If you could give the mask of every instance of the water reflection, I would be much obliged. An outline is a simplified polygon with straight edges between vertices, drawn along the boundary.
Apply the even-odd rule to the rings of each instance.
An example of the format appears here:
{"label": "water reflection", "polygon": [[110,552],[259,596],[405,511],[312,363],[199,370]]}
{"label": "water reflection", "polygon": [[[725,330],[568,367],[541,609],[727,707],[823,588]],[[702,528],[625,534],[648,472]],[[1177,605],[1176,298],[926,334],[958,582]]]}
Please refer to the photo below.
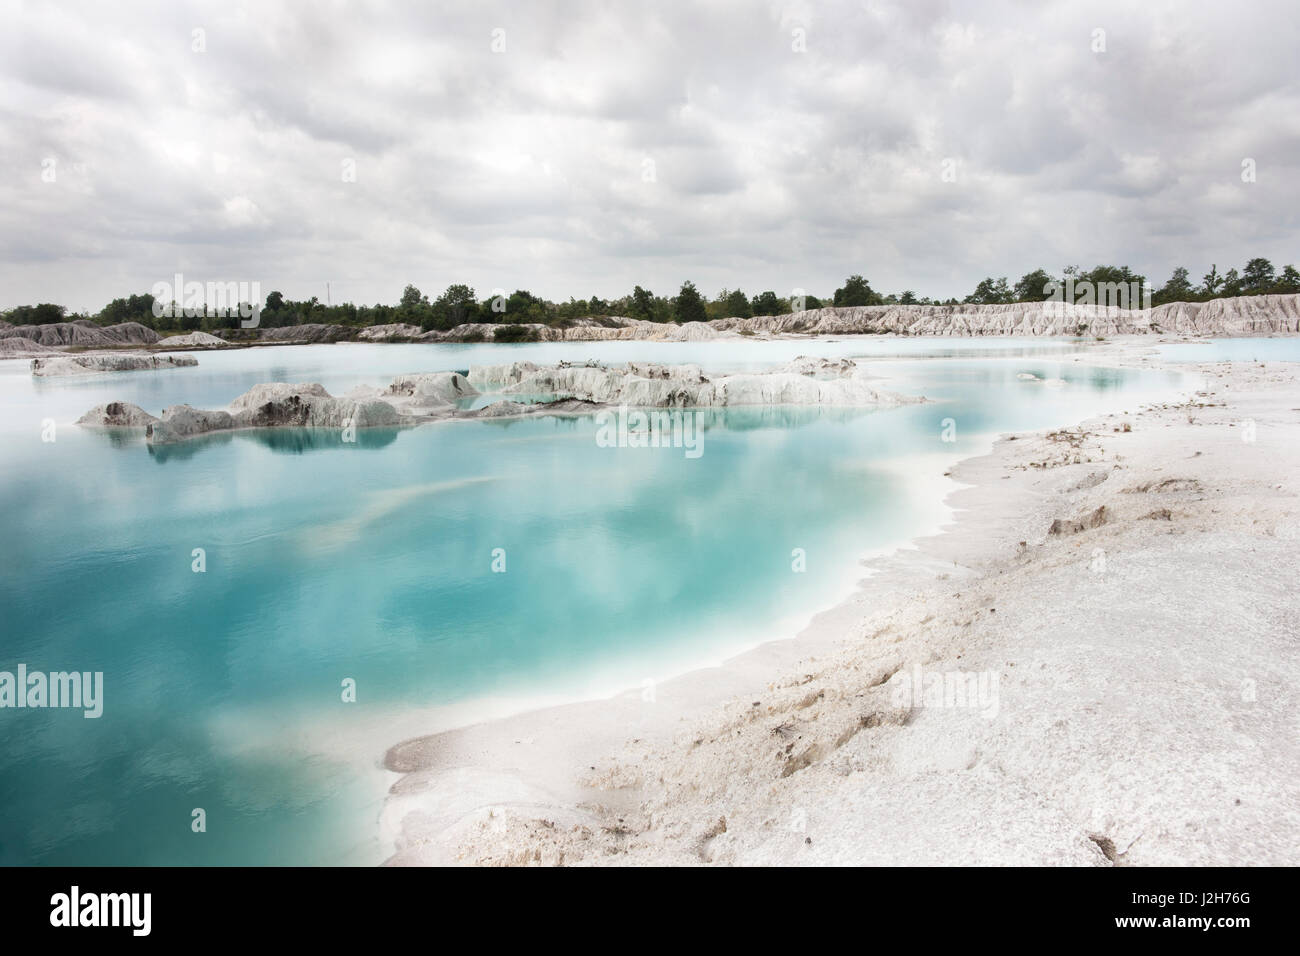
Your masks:
{"label": "water reflection", "polygon": [[[686,414],[692,416],[697,427],[742,431],[799,427],[819,423],[845,423],[870,414],[895,410],[889,406],[841,406],[791,405],[763,406],[744,406],[689,408],[637,408],[628,410],[643,413],[652,426],[663,415],[676,416]],[[578,421],[595,420],[603,413],[618,414],[619,406],[605,406],[588,412],[547,416],[542,413],[512,418],[485,418],[478,421],[487,426],[506,430],[544,418],[556,423],[557,430],[569,422],[569,430],[576,430]]]}
{"label": "water reflection", "polygon": [[203,451],[227,445],[236,440],[255,442],[278,454],[300,455],[310,452],[358,448],[368,450],[381,449],[393,443],[402,428],[357,428],[354,433],[355,441],[345,442],[343,429],[280,427],[216,432],[175,443],[146,445],[150,456],[159,463],[188,460]]}

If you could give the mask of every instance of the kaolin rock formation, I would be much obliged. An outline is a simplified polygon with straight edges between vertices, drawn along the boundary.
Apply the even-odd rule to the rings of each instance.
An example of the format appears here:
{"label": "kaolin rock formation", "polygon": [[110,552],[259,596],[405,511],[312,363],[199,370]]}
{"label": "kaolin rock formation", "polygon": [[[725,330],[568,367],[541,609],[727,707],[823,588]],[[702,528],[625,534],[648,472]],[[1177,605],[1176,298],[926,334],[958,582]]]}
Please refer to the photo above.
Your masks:
{"label": "kaolin rock formation", "polygon": [[218,348],[229,347],[229,343],[219,337],[203,331],[196,331],[181,335],[176,335],[161,339],[155,345],[160,348]]}
{"label": "kaolin rock formation", "polygon": [[245,428],[277,427],[354,428],[407,425],[440,417],[450,417],[455,411],[455,399],[477,394],[459,372],[400,376],[385,392],[361,386],[343,397],[333,397],[319,384],[264,383],[256,386],[234,400],[227,409],[203,410],[183,404],[167,407],[159,418],[131,403],[113,402],[93,408],[79,419],[78,425],[146,428],[146,440],[152,444],[168,444],[211,432]]}
{"label": "kaolin rock formation", "polygon": [[[577,320],[563,329],[535,323],[526,325],[540,341],[595,341],[610,340],[707,341],[744,336],[767,336],[783,334],[882,334],[945,336],[1015,335],[1020,336],[1109,336],[1133,334],[1172,334],[1206,336],[1246,336],[1300,332],[1300,294],[1224,298],[1201,303],[1171,303],[1148,309],[1130,310],[1106,307],[1039,303],[996,305],[830,307],[784,315],[724,319],[678,325],[617,317]],[[363,341],[493,341],[498,325],[483,323],[465,324],[446,331],[423,332],[416,326],[401,323],[370,327],[356,336]]]}
{"label": "kaolin rock formation", "polygon": [[198,366],[197,360],[191,356],[180,354],[156,355],[137,353],[109,353],[105,354],[80,354],[72,355],[62,354],[45,358],[32,358],[31,363],[31,373],[38,377],[48,377],[91,374],[105,372],[117,372]]}
{"label": "kaolin rock formation", "polygon": [[[215,431],[261,427],[313,427],[328,428],[398,426],[449,418],[500,418],[539,414],[579,414],[613,403],[645,407],[716,408],[737,405],[893,406],[926,401],[877,390],[869,384],[853,361],[800,358],[775,372],[707,378],[698,366],[668,366],[634,363],[619,369],[596,365],[539,367],[530,362],[473,368],[468,378],[457,372],[424,373],[399,376],[385,390],[362,385],[342,397],[333,397],[319,384],[262,383],[235,399],[227,409],[204,410],[185,405],[170,406],[158,418],[130,403],[112,402],[88,411],[77,423],[95,426],[144,427],[150,444],[164,444]],[[472,381],[504,387],[501,393],[531,397],[528,403],[507,399],[476,409],[464,408],[462,400],[480,395]]]}
{"label": "kaolin rock formation", "polygon": [[1110,336],[1136,334],[1172,334],[1234,336],[1292,333],[1300,331],[1300,294],[1234,297],[1199,303],[1171,303],[1148,309],[1129,310],[1099,306],[1080,306],[1057,303],[1023,303],[1004,305],[908,306],[899,305],[817,309],[781,316],[723,319],[710,323],[715,329],[754,334],[861,334],[884,333],[943,336],[1021,335],[1026,336],[1057,335]]}
{"label": "kaolin rock formation", "polygon": [[164,410],[161,420],[146,425],[146,438],[152,444],[163,444],[214,431],[253,427],[321,427],[328,428],[392,426],[408,421],[391,404],[376,400],[337,398],[330,396],[320,384],[269,383],[258,385],[232,402],[229,411],[195,409],[188,405],[172,406]]}
{"label": "kaolin rock formation", "polygon": [[699,408],[764,405],[894,406],[925,401],[876,389],[851,360],[837,362],[801,357],[785,367],[771,372],[706,377],[697,365],[667,366],[632,362],[625,368],[612,368],[594,364],[541,366],[525,361],[508,365],[470,367],[470,383],[502,386],[505,394],[543,395],[578,399],[597,403],[649,407]]}
{"label": "kaolin rock formation", "polygon": [[86,320],[73,321],[40,325],[15,326],[8,323],[0,322],[0,338],[15,337],[26,338],[45,346],[62,347],[111,347],[137,345],[151,345],[159,341],[159,334],[139,323],[130,322],[109,326],[100,326]]}

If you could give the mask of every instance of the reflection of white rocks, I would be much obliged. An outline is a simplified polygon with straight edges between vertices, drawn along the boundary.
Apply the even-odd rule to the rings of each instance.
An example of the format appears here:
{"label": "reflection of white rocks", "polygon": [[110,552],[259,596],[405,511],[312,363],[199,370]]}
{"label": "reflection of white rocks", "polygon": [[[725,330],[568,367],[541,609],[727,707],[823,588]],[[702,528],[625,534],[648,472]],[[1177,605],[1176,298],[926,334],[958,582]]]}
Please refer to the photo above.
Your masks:
{"label": "reflection of white rocks", "polygon": [[1018,380],[1031,383],[1038,384],[1051,388],[1057,388],[1064,387],[1067,383],[1064,379],[1058,378],[1044,379],[1034,374],[1021,372],[1017,376]]}
{"label": "reflection of white rocks", "polygon": [[[861,406],[893,406],[925,401],[875,389],[853,362],[821,362],[805,359],[796,367],[801,370],[727,375],[709,379],[695,365],[669,366],[634,363],[625,368],[608,368],[597,365],[537,367],[531,363],[517,363],[507,366],[479,366],[470,368],[471,382],[503,386],[506,394],[550,395],[600,403],[647,407],[715,407],[763,404]],[[818,379],[817,373],[837,376]]]}
{"label": "reflection of white rocks", "polygon": [[31,371],[34,376],[46,377],[91,374],[103,372],[116,372],[197,366],[197,360],[188,355],[155,355],[128,353],[81,355],[64,355],[47,358],[36,358],[31,360]]}

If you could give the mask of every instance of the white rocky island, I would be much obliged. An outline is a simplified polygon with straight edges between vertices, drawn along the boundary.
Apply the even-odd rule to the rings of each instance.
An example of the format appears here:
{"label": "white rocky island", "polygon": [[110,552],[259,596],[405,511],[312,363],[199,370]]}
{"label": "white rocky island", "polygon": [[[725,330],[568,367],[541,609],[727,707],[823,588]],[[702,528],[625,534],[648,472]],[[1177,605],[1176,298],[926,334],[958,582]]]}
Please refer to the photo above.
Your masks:
{"label": "white rocky island", "polygon": [[[448,419],[505,418],[539,414],[568,415],[585,413],[610,405],[650,408],[716,408],[764,405],[859,407],[894,407],[926,400],[876,389],[853,361],[800,358],[774,371],[709,377],[696,365],[671,366],[637,363],[612,368],[596,364],[539,366],[529,362],[471,368],[468,378],[457,371],[400,375],[384,389],[360,385],[339,398],[331,395],[319,383],[264,383],[234,399],[226,409],[204,410],[185,405],[168,406],[159,417],[127,402],[110,402],[88,411],[77,424],[110,427],[144,427],[150,444],[165,444],[212,432],[246,428],[291,427],[335,428],[394,427]],[[466,402],[484,394],[476,385],[486,390],[529,400],[506,399],[477,408],[466,408]]]}
{"label": "white rocky island", "polygon": [[853,361],[799,358],[773,371],[707,377],[698,365],[673,366],[634,362],[622,367],[609,367],[597,364],[539,366],[527,361],[507,365],[470,367],[470,383],[500,386],[505,394],[551,395],[603,404],[619,404],[641,407],[711,408],[747,405],[824,405],[846,407],[889,407],[925,401],[876,389]]}
{"label": "white rocky island", "polygon": [[37,377],[53,377],[129,371],[152,370],[198,366],[197,360],[191,356],[182,354],[166,355],[157,355],[145,353],[98,353],[94,354],[62,354],[31,359],[31,373]]}

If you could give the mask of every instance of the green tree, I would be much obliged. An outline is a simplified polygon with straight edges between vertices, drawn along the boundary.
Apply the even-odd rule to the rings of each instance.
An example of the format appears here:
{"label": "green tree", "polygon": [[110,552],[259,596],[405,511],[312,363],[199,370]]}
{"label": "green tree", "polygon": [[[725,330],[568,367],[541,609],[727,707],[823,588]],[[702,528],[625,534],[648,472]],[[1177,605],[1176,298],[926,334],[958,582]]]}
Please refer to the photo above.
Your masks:
{"label": "green tree", "polygon": [[286,324],[293,324],[291,320],[286,322],[285,315],[292,310],[287,307],[283,294],[279,291],[272,291],[266,297],[259,319],[259,327],[272,328],[280,327]]}
{"label": "green tree", "polygon": [[646,321],[655,321],[655,306],[654,297],[652,293],[638,285],[634,288],[629,308],[630,317]]}
{"label": "green tree", "polygon": [[966,302],[972,304],[1000,304],[1012,301],[1013,293],[1008,285],[1006,277],[995,279],[988,277],[980,281],[972,294],[966,298]]}
{"label": "green tree", "polygon": [[1234,297],[1242,294],[1242,278],[1234,267],[1223,275],[1223,283],[1220,294],[1224,297]]}
{"label": "green tree", "polygon": [[477,321],[479,308],[474,289],[464,284],[454,284],[449,286],[433,304],[431,311],[436,327],[448,329],[461,325]]}
{"label": "green tree", "polygon": [[127,322],[136,322],[153,328],[156,320],[153,314],[154,297],[150,292],[139,295],[133,294],[127,298],[115,298],[101,310],[97,317],[100,324],[109,325]]}
{"label": "green tree", "polygon": [[725,317],[750,318],[752,314],[749,298],[739,288],[725,294],[724,303]]}
{"label": "green tree", "polygon": [[15,325],[45,325],[59,323],[66,320],[66,306],[49,303],[43,303],[33,306],[17,306],[7,314],[7,320]]}
{"label": "green tree", "polygon": [[1014,302],[1035,302],[1046,301],[1052,298],[1054,292],[1060,288],[1060,284],[1045,269],[1039,268],[1024,275],[1015,285],[1013,291]]}
{"label": "green tree", "polygon": [[419,306],[428,304],[428,298],[421,293],[419,289],[412,284],[408,284],[403,291],[400,301],[400,307],[405,311],[410,312],[414,312]]}
{"label": "green tree", "polygon": [[753,316],[764,316],[784,314],[789,311],[788,304],[783,309],[783,303],[774,291],[766,291],[754,297],[750,304]]}
{"label": "green tree", "polygon": [[1096,304],[1103,306],[1116,306],[1130,308],[1139,308],[1142,304],[1143,290],[1147,283],[1145,277],[1135,273],[1127,266],[1098,265],[1088,272],[1080,275],[1081,280],[1092,283]]}
{"label": "green tree", "polygon": [[1195,291],[1189,279],[1189,273],[1187,269],[1181,266],[1175,268],[1170,278],[1161,289],[1154,294],[1153,303],[1159,304],[1191,301],[1195,295]]}
{"label": "green tree", "polygon": [[836,307],[846,307],[876,305],[881,304],[881,297],[872,290],[867,280],[862,275],[853,275],[846,280],[845,285],[835,291],[833,302]]}
{"label": "green tree", "polygon": [[678,323],[695,322],[703,322],[707,320],[707,313],[705,303],[694,284],[690,281],[686,281],[682,285],[674,304],[674,318]]}
{"label": "green tree", "polygon": [[719,319],[747,319],[755,313],[749,309],[749,297],[739,289],[723,289],[715,300],[718,305]]}
{"label": "green tree", "polygon": [[1223,282],[1223,277],[1217,271],[1217,264],[1212,264],[1211,270],[1203,277],[1203,289],[1205,296],[1212,297],[1216,295]]}
{"label": "green tree", "polygon": [[1300,293],[1300,274],[1293,265],[1288,264],[1283,269],[1274,287],[1275,292],[1281,294],[1289,294]]}
{"label": "green tree", "polygon": [[898,303],[905,305],[912,305],[917,304],[917,299],[914,292],[911,290],[906,290],[899,296]]}
{"label": "green tree", "polygon": [[1252,258],[1244,267],[1241,278],[1241,288],[1244,293],[1253,295],[1267,293],[1275,283],[1275,272],[1273,264],[1267,258]]}

